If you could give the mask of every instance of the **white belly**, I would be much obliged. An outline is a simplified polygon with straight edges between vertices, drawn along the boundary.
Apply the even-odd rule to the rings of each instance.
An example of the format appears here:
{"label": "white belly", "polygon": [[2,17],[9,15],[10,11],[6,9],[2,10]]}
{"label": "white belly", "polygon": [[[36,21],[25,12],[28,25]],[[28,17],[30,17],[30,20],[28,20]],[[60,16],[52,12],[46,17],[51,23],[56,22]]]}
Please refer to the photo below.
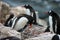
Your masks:
{"label": "white belly", "polygon": [[27,24],[28,20],[27,18],[23,17],[19,19],[16,24],[14,28],[16,30],[20,30],[22,28]]}
{"label": "white belly", "polygon": [[53,32],[53,25],[52,16],[49,16],[49,19],[50,31]]}

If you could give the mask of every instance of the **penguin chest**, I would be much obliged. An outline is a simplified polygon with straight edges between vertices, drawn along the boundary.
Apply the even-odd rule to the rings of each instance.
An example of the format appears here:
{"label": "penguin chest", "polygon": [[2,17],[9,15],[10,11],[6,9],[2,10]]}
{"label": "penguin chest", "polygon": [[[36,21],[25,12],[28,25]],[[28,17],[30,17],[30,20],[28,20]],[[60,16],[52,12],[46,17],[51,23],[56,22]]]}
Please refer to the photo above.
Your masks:
{"label": "penguin chest", "polygon": [[49,16],[49,19],[50,31],[53,31],[53,25],[52,16]]}

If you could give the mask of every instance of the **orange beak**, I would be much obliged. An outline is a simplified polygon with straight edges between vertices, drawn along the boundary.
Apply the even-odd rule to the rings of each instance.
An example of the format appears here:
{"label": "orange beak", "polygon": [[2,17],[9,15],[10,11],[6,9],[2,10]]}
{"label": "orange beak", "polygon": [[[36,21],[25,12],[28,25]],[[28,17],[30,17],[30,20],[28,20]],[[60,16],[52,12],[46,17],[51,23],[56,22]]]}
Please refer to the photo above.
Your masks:
{"label": "orange beak", "polygon": [[30,24],[29,28],[32,28],[32,24]]}

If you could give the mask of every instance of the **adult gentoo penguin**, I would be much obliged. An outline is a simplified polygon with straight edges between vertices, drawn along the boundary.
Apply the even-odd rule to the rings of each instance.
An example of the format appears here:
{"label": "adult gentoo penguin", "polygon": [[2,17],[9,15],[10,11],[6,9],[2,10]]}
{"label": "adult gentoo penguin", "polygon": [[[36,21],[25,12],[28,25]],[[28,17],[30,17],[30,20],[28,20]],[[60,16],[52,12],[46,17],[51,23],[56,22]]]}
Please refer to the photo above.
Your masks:
{"label": "adult gentoo penguin", "polygon": [[[17,17],[14,18],[14,17],[8,21],[12,21],[12,25],[10,25],[11,23],[9,22],[9,25],[8,26],[11,26],[12,29],[14,29],[20,32],[23,31],[27,27],[27,25],[30,25],[30,28],[32,27],[33,20],[34,20],[32,16],[29,15],[23,14],[17,16]],[[12,20],[13,19],[13,20]]]}
{"label": "adult gentoo penguin", "polygon": [[34,20],[33,24],[41,26],[43,25],[38,24],[39,21],[38,12],[34,10],[32,6],[28,4],[29,5],[26,5],[22,6],[26,8],[26,9],[30,11],[30,15],[28,12],[27,14],[32,16],[34,19]]}
{"label": "adult gentoo penguin", "polygon": [[60,34],[60,19],[58,15],[58,14],[51,10],[47,13],[49,14],[49,19],[50,31],[57,34]]}

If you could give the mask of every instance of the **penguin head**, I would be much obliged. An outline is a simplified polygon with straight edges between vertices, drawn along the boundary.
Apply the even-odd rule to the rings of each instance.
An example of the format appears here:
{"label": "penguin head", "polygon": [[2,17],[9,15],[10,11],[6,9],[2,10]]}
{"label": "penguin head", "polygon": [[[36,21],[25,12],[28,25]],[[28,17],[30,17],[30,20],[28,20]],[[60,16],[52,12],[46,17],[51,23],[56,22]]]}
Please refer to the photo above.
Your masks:
{"label": "penguin head", "polygon": [[49,16],[58,16],[57,13],[56,13],[52,10],[51,9],[48,13]]}
{"label": "penguin head", "polygon": [[27,5],[22,6],[25,7],[25,8],[30,10],[30,12],[33,12],[34,10],[29,4]]}
{"label": "penguin head", "polygon": [[54,14],[53,13],[53,11],[51,10],[47,13],[50,15]]}
{"label": "penguin head", "polygon": [[56,13],[52,10],[51,10],[47,13],[51,16],[56,15]]}

